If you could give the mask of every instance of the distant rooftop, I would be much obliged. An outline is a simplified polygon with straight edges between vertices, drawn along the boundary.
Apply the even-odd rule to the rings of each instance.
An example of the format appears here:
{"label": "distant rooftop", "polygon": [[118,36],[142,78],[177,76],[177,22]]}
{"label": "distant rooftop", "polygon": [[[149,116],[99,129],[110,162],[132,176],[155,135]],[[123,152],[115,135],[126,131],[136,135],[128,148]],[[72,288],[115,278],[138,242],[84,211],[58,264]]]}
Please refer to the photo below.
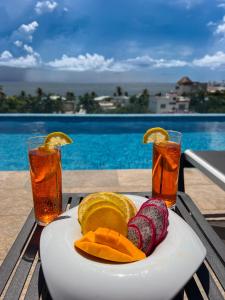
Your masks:
{"label": "distant rooftop", "polygon": [[193,84],[193,80],[192,82],[191,79],[189,77],[185,76],[183,77],[178,81],[177,80],[177,84],[182,85],[192,85]]}
{"label": "distant rooftop", "polygon": [[102,95],[104,96],[95,97],[94,100],[97,101],[102,101],[107,100],[112,98],[110,96],[106,96]]}

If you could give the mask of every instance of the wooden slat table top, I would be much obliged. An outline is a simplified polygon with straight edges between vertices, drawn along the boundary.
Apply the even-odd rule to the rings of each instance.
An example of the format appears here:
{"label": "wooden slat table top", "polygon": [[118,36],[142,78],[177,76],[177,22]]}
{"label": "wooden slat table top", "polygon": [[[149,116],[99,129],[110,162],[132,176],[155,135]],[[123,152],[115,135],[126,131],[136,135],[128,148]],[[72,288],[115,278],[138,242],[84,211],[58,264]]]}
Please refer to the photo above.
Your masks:
{"label": "wooden slat table top", "polygon": [[[42,270],[40,259],[38,254],[40,237],[42,231],[42,227],[35,225],[33,210],[28,217],[22,229],[4,261],[0,267],[0,299],[19,299],[23,294],[23,298],[27,300],[51,299]],[[215,233],[209,224],[205,220],[191,199],[184,193],[179,192],[177,199],[177,213],[182,216],[185,220],[195,231],[201,239],[207,250],[207,256],[205,261],[194,276],[188,283],[185,288],[187,299],[205,299],[203,296],[195,277],[202,282],[202,288],[210,299],[224,299],[225,292],[225,249],[224,244]],[[87,195],[82,193],[76,194],[63,194],[63,210],[74,207]],[[129,193],[143,196],[147,196],[148,193],[141,193]],[[183,293],[180,293],[175,299],[183,299]],[[208,272],[208,266],[210,266],[210,272]],[[215,276],[218,282],[215,282]]]}

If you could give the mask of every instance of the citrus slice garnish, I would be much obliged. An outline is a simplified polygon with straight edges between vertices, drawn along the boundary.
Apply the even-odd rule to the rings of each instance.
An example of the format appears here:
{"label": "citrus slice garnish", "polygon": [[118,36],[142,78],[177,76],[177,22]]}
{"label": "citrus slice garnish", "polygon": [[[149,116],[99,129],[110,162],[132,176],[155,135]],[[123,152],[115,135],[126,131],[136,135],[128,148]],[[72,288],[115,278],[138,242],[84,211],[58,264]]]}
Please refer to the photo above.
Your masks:
{"label": "citrus slice garnish", "polygon": [[79,205],[78,210],[78,219],[81,224],[82,224],[86,212],[92,209],[96,206],[112,205],[121,211],[121,212],[124,216],[127,222],[128,222],[130,218],[134,216],[136,213],[136,208],[132,201],[123,195],[111,192],[96,192],[98,193],[90,194],[85,197]]}
{"label": "citrus slice garnish", "polygon": [[159,127],[155,127],[155,128],[148,129],[145,133],[143,138],[143,142],[146,144],[147,143],[157,142],[156,143],[168,141],[169,140],[169,136],[168,132],[164,129]]}
{"label": "citrus slice garnish", "polygon": [[62,132],[55,132],[48,134],[45,140],[44,145],[44,146],[51,147],[62,146],[64,145],[73,143],[73,141],[69,136]]}
{"label": "citrus slice garnish", "polygon": [[130,218],[129,213],[129,209],[128,204],[121,201],[119,199],[112,196],[108,196],[107,194],[101,193],[96,193],[90,195],[83,199],[78,208],[78,219],[81,224],[83,219],[87,211],[88,211],[97,205],[101,206],[108,205],[112,205],[121,211],[121,212],[124,216],[128,222]]}
{"label": "citrus slice garnish", "polygon": [[127,222],[124,216],[121,211],[112,205],[110,204],[106,204],[108,205],[97,205],[88,211],[87,212],[84,217],[81,225],[82,233],[85,234],[90,231],[93,231],[100,227],[108,228],[116,231],[124,235],[125,237],[127,234]]}

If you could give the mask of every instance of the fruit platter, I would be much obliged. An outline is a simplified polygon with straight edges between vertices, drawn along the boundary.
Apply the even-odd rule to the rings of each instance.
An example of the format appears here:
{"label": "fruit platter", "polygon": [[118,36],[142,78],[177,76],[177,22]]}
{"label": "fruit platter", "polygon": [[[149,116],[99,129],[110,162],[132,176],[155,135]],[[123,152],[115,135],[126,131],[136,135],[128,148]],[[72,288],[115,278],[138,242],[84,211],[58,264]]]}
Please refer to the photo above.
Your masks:
{"label": "fruit platter", "polygon": [[80,205],[67,211],[43,230],[40,243],[40,251],[42,266],[48,287],[53,299],[97,299],[102,300],[125,299],[172,299],[187,282],[201,264],[206,254],[205,248],[196,234],[177,214],[167,208],[162,199],[148,198],[132,195],[127,195],[105,192],[89,194],[81,201]]}
{"label": "fruit platter", "polygon": [[81,230],[84,235],[81,239],[75,242],[75,247],[91,255],[105,260],[123,263],[130,262],[143,259],[150,254],[153,250],[165,237],[167,233],[168,223],[168,210],[163,200],[154,198],[146,199],[138,211],[133,201],[127,196],[120,194],[108,192],[93,193],[83,199],[78,208],[78,219],[81,226]]}

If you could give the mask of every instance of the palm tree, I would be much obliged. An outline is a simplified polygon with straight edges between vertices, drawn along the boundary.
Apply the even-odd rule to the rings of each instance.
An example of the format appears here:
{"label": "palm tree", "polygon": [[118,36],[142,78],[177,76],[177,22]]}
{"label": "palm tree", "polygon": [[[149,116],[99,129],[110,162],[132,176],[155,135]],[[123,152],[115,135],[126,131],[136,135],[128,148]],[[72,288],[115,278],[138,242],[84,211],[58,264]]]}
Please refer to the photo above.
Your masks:
{"label": "palm tree", "polygon": [[5,94],[3,91],[3,87],[1,85],[0,87],[0,99],[4,99],[6,95]]}
{"label": "palm tree", "polygon": [[117,94],[118,96],[122,96],[123,94],[122,88],[119,86],[116,87]]}
{"label": "palm tree", "polygon": [[26,96],[26,92],[23,90],[21,90],[20,95],[21,98],[25,98]]}
{"label": "palm tree", "polygon": [[68,101],[72,101],[75,100],[75,96],[73,92],[68,92],[70,91],[66,92],[66,98]]}
{"label": "palm tree", "polygon": [[41,98],[44,94],[43,90],[39,87],[38,87],[36,91],[37,96]]}
{"label": "palm tree", "polygon": [[97,95],[93,90],[91,93],[91,98],[93,99],[97,97]]}
{"label": "palm tree", "polygon": [[143,96],[147,98],[149,97],[149,93],[148,89],[144,89],[142,93]]}

